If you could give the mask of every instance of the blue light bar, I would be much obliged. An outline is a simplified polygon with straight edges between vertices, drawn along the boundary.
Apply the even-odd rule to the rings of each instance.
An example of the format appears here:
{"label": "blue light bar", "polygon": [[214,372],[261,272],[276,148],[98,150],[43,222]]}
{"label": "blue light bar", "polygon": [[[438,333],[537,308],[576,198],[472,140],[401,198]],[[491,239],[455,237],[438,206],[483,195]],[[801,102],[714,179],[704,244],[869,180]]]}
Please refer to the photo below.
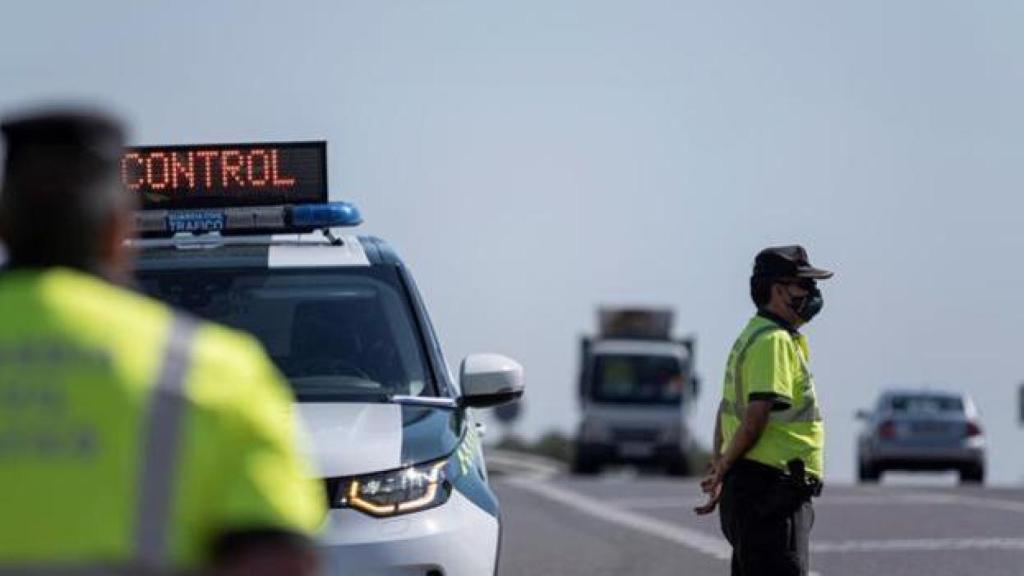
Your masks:
{"label": "blue light bar", "polygon": [[355,205],[345,202],[270,206],[262,206],[190,209],[186,210],[144,210],[136,212],[136,232],[142,236],[171,236],[177,233],[201,233],[218,232],[222,234],[256,234],[309,232],[320,229],[357,226],[362,223],[361,214]]}
{"label": "blue light bar", "polygon": [[345,227],[356,226],[362,223],[362,219],[359,209],[353,204],[345,202],[330,202],[332,203],[297,205],[292,207],[290,220],[289,224],[297,228],[306,228],[315,229],[335,227]]}

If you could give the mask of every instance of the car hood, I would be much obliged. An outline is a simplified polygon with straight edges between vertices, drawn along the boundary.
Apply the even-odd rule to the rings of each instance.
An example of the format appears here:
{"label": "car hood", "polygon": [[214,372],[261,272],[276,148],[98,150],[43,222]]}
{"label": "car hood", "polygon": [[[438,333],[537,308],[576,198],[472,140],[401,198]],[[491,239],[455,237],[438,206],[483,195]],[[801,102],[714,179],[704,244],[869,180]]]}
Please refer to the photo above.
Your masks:
{"label": "car hood", "polygon": [[459,441],[464,424],[461,412],[456,409],[383,403],[298,403],[298,412],[305,429],[300,447],[323,477],[340,477],[358,475],[394,469],[441,458],[453,452]]}

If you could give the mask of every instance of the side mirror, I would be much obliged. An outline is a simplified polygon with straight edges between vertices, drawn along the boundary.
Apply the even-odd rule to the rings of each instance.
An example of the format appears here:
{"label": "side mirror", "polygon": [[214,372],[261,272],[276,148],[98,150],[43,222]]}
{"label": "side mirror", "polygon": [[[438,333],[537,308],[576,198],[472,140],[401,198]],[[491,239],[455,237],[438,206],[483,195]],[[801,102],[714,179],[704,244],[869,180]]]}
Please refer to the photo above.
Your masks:
{"label": "side mirror", "polygon": [[692,376],[690,379],[690,393],[692,399],[696,399],[700,395],[701,387],[701,382],[700,378],[696,376]]}
{"label": "side mirror", "polygon": [[460,383],[462,394],[460,401],[462,406],[477,408],[491,407],[518,400],[524,394],[523,371],[522,365],[511,359],[497,354],[473,354],[464,359],[460,368]]}
{"label": "side mirror", "polygon": [[869,411],[862,409],[855,411],[855,418],[858,420],[862,420],[866,421],[871,419],[871,414]]}

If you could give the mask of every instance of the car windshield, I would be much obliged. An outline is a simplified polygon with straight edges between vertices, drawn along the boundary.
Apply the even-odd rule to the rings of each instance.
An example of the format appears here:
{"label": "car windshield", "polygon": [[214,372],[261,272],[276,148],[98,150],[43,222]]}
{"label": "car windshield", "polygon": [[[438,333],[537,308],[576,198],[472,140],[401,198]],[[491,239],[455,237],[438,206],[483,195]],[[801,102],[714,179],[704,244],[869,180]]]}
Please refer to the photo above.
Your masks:
{"label": "car windshield", "polygon": [[319,271],[295,271],[267,269],[208,270],[202,269],[148,270],[140,274],[139,282],[144,292],[199,316],[249,333],[260,340],[279,369],[288,378],[299,402],[326,402],[384,400],[394,395],[435,396],[419,335],[406,292],[395,269],[388,267],[342,268]]}
{"label": "car windshield", "polygon": [[683,394],[684,380],[679,359],[673,356],[657,356],[601,354],[595,357],[594,368],[594,397],[596,401],[623,403],[671,404],[680,402]]}
{"label": "car windshield", "polygon": [[933,395],[905,395],[901,396],[894,396],[890,402],[891,411],[903,413],[943,413],[964,412],[964,406],[962,400],[957,397]]}

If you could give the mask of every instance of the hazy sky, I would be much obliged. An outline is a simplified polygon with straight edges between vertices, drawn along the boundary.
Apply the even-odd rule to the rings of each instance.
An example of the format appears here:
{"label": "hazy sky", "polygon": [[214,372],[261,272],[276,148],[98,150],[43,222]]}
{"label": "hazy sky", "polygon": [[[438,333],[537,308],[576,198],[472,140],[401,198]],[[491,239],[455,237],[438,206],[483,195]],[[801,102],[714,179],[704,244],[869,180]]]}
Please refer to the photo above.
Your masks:
{"label": "hazy sky", "polygon": [[989,437],[992,479],[1002,483],[1024,479],[1023,430],[1016,421],[1016,387],[1024,377],[1024,266],[1024,113],[1024,3],[1010,1],[706,2],[330,2],[34,2],[0,6],[0,112],[39,102],[86,100],[117,111],[131,122],[136,143],[328,139],[332,195],[358,202],[368,222],[363,230],[391,240],[414,271],[453,363],[471,351],[500,351],[526,364],[529,390],[522,431],[573,430],[578,420],[574,384],[578,335],[593,328],[598,303],[657,303],[676,307],[681,331],[699,335],[698,363],[706,386],[694,419],[704,438],[709,438],[727,351],[750,313],[747,285],[753,254],[767,244],[801,242],[814,262],[838,273],[825,287],[826,309],[810,328],[812,363],[829,430],[827,468],[832,479],[853,477],[854,409],[868,405],[883,386],[895,385],[969,389],[979,403]]}

